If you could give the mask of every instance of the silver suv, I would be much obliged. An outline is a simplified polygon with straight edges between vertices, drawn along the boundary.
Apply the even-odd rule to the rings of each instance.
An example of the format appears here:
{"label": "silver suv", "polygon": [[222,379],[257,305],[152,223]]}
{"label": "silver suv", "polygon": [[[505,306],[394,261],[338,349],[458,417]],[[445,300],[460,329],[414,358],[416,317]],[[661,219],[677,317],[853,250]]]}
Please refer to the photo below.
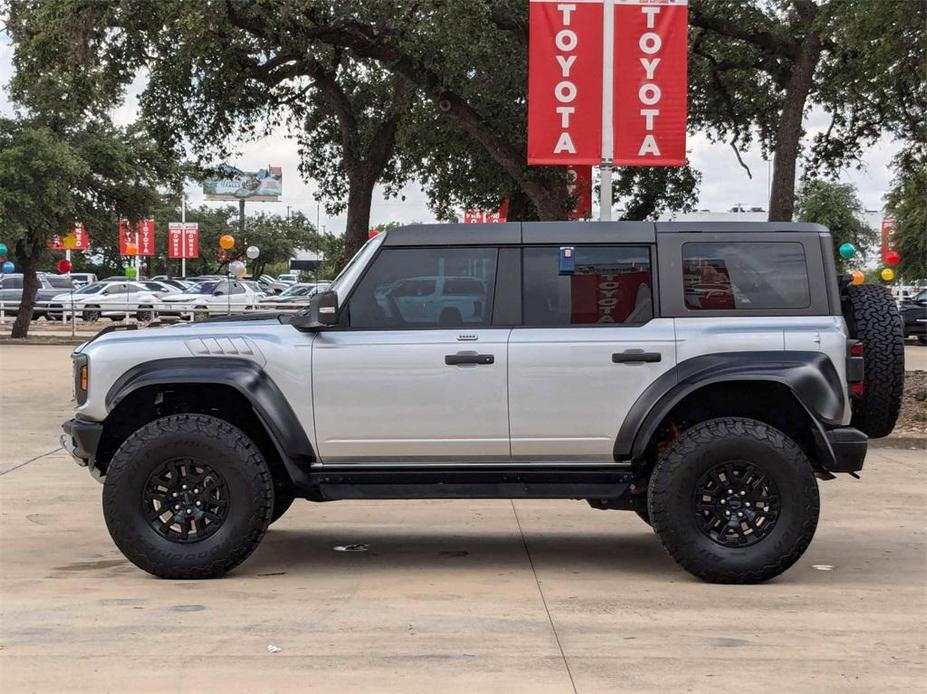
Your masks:
{"label": "silver suv", "polygon": [[296,497],[313,501],[398,498],[564,498],[584,500],[597,509],[632,510],[649,523],[679,565],[707,581],[746,583],[772,578],[798,560],[812,539],[819,513],[817,480],[861,471],[869,437],[888,435],[898,414],[903,376],[901,324],[891,295],[882,287],[851,285],[835,276],[831,235],[822,226],[784,223],[711,224],[622,222],[417,226],[388,231],[371,239],[330,286],[301,315],[260,314],[157,329],[108,328],[73,353],[77,412],[64,426],[63,444],[103,483],[103,512],[114,542],[133,563],[155,575],[172,578],[213,578],[243,562]]}

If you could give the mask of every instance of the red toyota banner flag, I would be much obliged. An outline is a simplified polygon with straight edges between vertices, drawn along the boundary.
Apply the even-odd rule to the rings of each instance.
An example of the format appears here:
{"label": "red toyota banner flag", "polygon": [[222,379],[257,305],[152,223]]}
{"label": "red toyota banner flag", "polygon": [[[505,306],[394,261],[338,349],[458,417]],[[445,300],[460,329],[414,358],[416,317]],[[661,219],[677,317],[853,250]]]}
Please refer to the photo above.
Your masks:
{"label": "red toyota banner flag", "polygon": [[529,16],[528,164],[532,165],[559,164],[598,164],[602,157],[602,122],[603,4],[602,0],[592,1],[531,0]]}
{"label": "red toyota banner flag", "polygon": [[576,199],[576,203],[572,211],[568,213],[567,218],[571,220],[585,219],[591,216],[592,210],[592,187],[593,183],[592,166],[587,165],[567,166],[567,171],[570,178],[569,189],[569,194]]}
{"label": "red toyota banner flag", "polygon": [[629,166],[684,166],[686,162],[687,80],[687,0],[616,0],[614,28],[615,37],[614,50],[614,164]]}
{"label": "red toyota banner flag", "polygon": [[138,255],[143,256],[153,256],[155,253],[155,223],[153,219],[145,219],[138,222],[137,244],[138,248]]}
{"label": "red toyota banner flag", "polygon": [[134,256],[138,254],[137,234],[131,231],[130,225],[128,220],[122,219],[119,222],[119,249],[120,255],[127,256]]}

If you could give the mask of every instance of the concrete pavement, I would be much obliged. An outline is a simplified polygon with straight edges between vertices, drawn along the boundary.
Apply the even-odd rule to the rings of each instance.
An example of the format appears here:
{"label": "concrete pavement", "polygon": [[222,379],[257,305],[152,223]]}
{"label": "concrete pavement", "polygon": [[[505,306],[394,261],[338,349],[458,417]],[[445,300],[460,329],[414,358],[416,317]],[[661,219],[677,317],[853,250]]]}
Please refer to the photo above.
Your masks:
{"label": "concrete pavement", "polygon": [[[924,451],[874,450],[860,481],[844,477],[821,485],[823,513],[815,540],[799,564],[779,579],[761,586],[714,586],[701,583],[675,567],[649,529],[632,513],[596,511],[577,501],[436,501],[299,503],[272,529],[253,557],[225,579],[199,582],[161,581],[142,573],[122,558],[107,535],[100,510],[100,486],[55,448],[59,425],[71,409],[69,347],[0,346],[3,389],[0,404],[0,692],[248,691],[541,692],[787,691],[842,692],[923,691],[927,675],[927,465]],[[366,552],[337,552],[332,547],[366,543]]]}

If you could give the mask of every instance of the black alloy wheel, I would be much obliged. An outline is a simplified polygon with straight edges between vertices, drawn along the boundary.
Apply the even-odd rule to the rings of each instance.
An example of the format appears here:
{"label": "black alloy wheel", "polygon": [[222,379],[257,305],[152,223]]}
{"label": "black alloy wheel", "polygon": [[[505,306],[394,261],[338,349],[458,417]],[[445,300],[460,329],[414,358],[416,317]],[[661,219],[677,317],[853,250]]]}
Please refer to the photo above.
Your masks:
{"label": "black alloy wheel", "polygon": [[177,458],[166,461],[150,474],[144,488],[143,501],[146,516],[153,529],[164,538],[174,542],[187,543],[202,541],[216,532],[222,525],[229,511],[229,493],[227,484],[221,475],[209,465],[191,458]]}
{"label": "black alloy wheel", "polygon": [[746,547],[754,544],[765,538],[774,528],[779,515],[780,505],[778,490],[774,482],[754,466],[746,461],[733,461],[716,465],[704,473],[696,484],[693,499],[693,510],[702,533],[715,542],[725,547]]}

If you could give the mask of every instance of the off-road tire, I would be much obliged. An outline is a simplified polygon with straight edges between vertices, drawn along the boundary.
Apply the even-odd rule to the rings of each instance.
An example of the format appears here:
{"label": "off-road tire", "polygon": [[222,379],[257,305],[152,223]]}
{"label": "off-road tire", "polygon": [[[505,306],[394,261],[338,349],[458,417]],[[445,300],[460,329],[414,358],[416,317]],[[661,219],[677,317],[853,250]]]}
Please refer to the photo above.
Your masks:
{"label": "off-road tire", "polygon": [[891,433],[899,414],[904,382],[904,344],[902,320],[890,291],[883,286],[865,285],[848,285],[843,303],[843,311],[851,338],[862,341],[864,348],[864,393],[861,398],[851,398],[852,416],[851,425],[873,438],[884,437]]}
{"label": "off-road tire", "polygon": [[[103,508],[106,525],[115,543],[127,558],[138,567],[156,576],[172,579],[201,579],[219,576],[240,564],[253,552],[264,536],[274,507],[274,489],[271,473],[259,449],[240,429],[219,418],[197,414],[177,414],[154,420],[136,431],[124,441],[108,465],[103,492]],[[218,531],[198,541],[183,543],[162,537],[146,518],[142,497],[150,475],[172,457],[186,457],[207,463],[223,477],[228,489],[228,512]]]}
{"label": "off-road tire", "polygon": [[[782,432],[762,422],[743,418],[721,418],[696,424],[678,437],[660,457],[651,476],[648,492],[648,506],[653,529],[672,558],[690,573],[708,582],[742,584],[759,583],[779,575],[798,560],[811,542],[819,516],[819,498],[817,485],[810,462],[799,446]],[[698,480],[716,465],[732,461],[745,462],[757,469],[774,483],[778,491],[778,517],[766,536],[749,546],[732,547],[717,543],[700,529],[694,498]]]}
{"label": "off-road tire", "polygon": [[286,513],[294,501],[294,497],[279,490],[275,492],[274,501],[270,522],[270,525],[274,523]]}

